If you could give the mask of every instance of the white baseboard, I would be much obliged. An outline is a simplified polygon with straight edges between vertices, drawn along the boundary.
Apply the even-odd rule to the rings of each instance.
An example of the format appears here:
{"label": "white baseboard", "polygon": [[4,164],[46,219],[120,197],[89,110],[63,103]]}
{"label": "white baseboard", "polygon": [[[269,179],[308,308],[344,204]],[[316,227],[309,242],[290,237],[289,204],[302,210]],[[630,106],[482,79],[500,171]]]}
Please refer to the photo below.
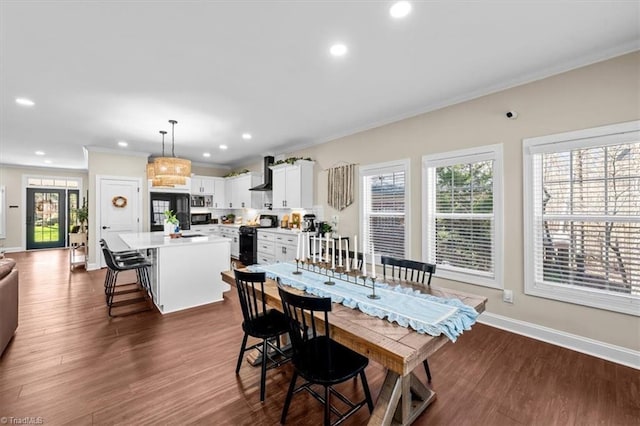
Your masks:
{"label": "white baseboard", "polygon": [[0,251],[2,251],[6,253],[17,252],[25,251],[26,250],[22,247],[0,247]]}
{"label": "white baseboard", "polygon": [[98,264],[94,263],[88,263],[86,269],[88,271],[96,270],[100,269],[100,266]]}
{"label": "white baseboard", "polygon": [[640,370],[640,352],[580,336],[499,315],[487,312],[483,312],[478,318],[478,322],[501,329],[583,353],[634,368]]}

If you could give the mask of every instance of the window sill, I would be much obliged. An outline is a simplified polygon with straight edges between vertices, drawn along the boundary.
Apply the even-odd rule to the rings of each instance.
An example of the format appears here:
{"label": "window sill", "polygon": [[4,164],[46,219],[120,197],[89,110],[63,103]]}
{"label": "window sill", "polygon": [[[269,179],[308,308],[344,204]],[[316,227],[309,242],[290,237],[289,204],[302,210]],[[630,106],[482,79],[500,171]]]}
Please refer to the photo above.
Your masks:
{"label": "window sill", "polygon": [[571,286],[562,286],[544,283],[545,282],[535,282],[533,285],[525,283],[525,294],[589,307],[602,309],[640,317],[640,298],[634,297],[630,295],[620,294],[610,294],[612,293],[596,290],[588,290]]}
{"label": "window sill", "polygon": [[503,283],[496,278],[483,276],[470,273],[466,273],[458,271],[454,271],[440,265],[437,265],[435,277],[457,281],[467,284],[477,285],[490,288],[499,289],[503,289]]}

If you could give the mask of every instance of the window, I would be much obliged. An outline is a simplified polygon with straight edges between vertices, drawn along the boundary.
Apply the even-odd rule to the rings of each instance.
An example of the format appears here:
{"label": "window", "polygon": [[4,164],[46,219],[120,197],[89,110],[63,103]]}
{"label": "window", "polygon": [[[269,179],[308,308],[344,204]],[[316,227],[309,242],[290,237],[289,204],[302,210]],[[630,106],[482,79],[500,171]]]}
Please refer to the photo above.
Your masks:
{"label": "window", "polygon": [[640,315],[640,122],[626,123],[524,140],[525,273],[525,292],[529,294],[632,314]]}
{"label": "window", "polygon": [[425,261],[437,265],[437,275],[444,278],[497,288],[503,288],[502,275],[502,195],[503,191],[502,178],[502,145],[492,145],[491,146],[424,156],[423,161],[423,257]]}
{"label": "window", "polygon": [[410,243],[407,232],[408,226],[409,197],[410,193],[408,182],[409,160],[399,160],[399,161],[360,167],[361,220],[363,228],[361,232],[366,246],[373,244],[376,255],[384,255],[399,258],[408,258]]}
{"label": "window", "polygon": [[26,186],[44,187],[67,188],[80,188],[80,178],[65,178],[43,177],[37,177],[31,176],[27,177]]}

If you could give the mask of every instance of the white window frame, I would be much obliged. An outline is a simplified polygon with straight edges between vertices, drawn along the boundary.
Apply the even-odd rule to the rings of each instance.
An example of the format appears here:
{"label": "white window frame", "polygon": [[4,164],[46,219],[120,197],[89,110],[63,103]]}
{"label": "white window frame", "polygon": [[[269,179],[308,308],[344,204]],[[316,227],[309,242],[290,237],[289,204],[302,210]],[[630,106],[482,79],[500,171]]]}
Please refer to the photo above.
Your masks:
{"label": "white window frame", "polygon": [[[405,211],[404,215],[405,219],[405,259],[411,259],[411,254],[410,250],[411,246],[411,207],[410,203],[411,195],[410,172],[410,159],[402,159],[393,161],[368,165],[359,167],[359,186],[360,208],[359,216],[360,222],[360,234],[362,238],[359,243],[358,252],[361,252],[362,247],[366,247],[369,240],[368,230],[366,225],[368,223],[364,209],[365,209],[364,197],[365,193],[364,180],[365,177],[373,176],[401,171],[405,172]],[[376,263],[380,265],[380,254],[376,252]]]}
{"label": "white window frame", "polygon": [[489,160],[493,160],[493,218],[494,222],[493,259],[494,270],[493,276],[479,272],[475,273],[458,268],[441,265],[437,265],[435,276],[442,278],[498,289],[504,289],[503,270],[504,259],[503,208],[504,191],[503,176],[503,149],[502,144],[495,144],[485,146],[422,156],[422,207],[423,211],[422,242],[422,262],[435,263],[435,247],[429,237],[434,231],[435,227],[435,168],[444,166],[467,163],[472,163]]}
{"label": "white window frame", "polygon": [[568,151],[574,149],[619,144],[627,142],[640,140],[640,120],[533,138],[523,139],[523,168],[524,248],[525,294],[531,295],[634,315],[640,317],[640,299],[630,295],[616,294],[602,290],[565,285],[555,285],[536,280],[536,267],[540,267],[541,260],[536,258],[535,239],[534,231],[536,218],[534,210],[535,206],[534,198],[535,194],[533,183],[533,155],[539,153]]}

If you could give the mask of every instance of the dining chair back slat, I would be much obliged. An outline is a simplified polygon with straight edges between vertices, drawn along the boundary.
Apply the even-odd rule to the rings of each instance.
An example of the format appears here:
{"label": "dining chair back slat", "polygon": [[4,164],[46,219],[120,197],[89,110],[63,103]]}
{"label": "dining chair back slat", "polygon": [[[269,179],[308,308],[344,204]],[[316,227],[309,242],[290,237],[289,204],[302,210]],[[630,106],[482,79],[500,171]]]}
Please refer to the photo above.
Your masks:
{"label": "dining chair back slat", "polygon": [[387,256],[381,256],[381,263],[383,270],[383,279],[398,279],[411,282],[430,285],[432,276],[436,269],[436,264],[425,263],[406,259],[399,259]]}

